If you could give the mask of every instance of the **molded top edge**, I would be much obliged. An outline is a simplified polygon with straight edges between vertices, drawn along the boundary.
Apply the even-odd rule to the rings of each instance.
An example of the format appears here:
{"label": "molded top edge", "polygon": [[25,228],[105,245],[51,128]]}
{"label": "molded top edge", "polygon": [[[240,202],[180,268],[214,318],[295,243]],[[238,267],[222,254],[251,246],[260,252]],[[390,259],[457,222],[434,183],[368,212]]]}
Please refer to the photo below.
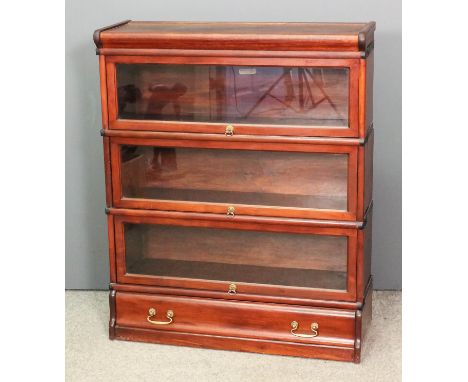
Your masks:
{"label": "molded top edge", "polygon": [[152,49],[209,49],[220,50],[231,49],[235,50],[250,49],[256,50],[339,51],[364,51],[373,40],[373,33],[375,29],[375,22],[361,23],[334,23],[270,22],[266,23],[240,22],[201,22],[135,21],[127,20],[122,22],[98,29],[94,33],[94,40],[97,48]]}

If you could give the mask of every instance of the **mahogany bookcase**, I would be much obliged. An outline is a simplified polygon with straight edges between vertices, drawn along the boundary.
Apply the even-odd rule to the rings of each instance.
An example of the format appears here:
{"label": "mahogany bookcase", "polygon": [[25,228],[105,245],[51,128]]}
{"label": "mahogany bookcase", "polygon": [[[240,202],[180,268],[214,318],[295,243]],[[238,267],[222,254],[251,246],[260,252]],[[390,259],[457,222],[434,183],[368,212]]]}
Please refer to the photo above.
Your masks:
{"label": "mahogany bookcase", "polygon": [[374,23],[214,23],[126,21],[94,31],[94,39],[99,56],[110,270],[110,338],[128,340],[359,362],[363,339],[372,314],[371,250],[372,245],[373,77]]}

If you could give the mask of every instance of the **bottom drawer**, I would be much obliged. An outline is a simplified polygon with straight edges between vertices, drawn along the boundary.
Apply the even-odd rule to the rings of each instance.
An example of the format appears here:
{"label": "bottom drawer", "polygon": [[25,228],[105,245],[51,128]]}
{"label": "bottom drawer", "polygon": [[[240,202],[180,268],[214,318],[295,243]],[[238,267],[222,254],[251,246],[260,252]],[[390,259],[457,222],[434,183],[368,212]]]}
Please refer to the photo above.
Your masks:
{"label": "bottom drawer", "polygon": [[354,348],[356,331],[355,327],[356,311],[284,305],[280,304],[234,301],[137,293],[117,292],[115,301],[116,329],[129,328],[136,328],[158,332],[163,336],[168,332],[262,340],[279,341],[291,343],[314,344]]}

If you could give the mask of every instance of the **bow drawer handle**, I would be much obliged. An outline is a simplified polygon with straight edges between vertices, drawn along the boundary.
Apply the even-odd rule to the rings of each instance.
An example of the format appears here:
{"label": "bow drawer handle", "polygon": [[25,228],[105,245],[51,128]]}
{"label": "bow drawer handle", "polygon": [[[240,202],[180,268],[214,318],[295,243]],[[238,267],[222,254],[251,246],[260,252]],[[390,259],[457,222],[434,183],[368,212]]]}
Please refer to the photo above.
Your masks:
{"label": "bow drawer handle", "polygon": [[293,334],[295,336],[305,338],[313,338],[317,336],[318,336],[318,331],[319,327],[318,323],[315,323],[315,322],[311,324],[311,328],[312,334],[302,334],[294,332],[299,328],[299,325],[297,321],[292,321],[291,324],[291,334]]}
{"label": "bow drawer handle", "polygon": [[147,321],[150,323],[156,325],[168,325],[172,323],[173,321],[174,314],[172,310],[168,310],[166,313],[166,317],[170,320],[168,321],[160,321],[152,320],[152,316],[153,318],[156,314],[156,309],[154,308],[150,308],[148,312],[149,316],[148,314]]}

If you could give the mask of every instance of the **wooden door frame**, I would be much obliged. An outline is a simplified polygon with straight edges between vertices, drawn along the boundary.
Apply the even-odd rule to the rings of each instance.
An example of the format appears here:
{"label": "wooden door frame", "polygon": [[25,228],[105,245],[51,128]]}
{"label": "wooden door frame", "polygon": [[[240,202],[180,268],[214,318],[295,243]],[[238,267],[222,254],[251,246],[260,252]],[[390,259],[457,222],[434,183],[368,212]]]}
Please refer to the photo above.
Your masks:
{"label": "wooden door frame", "polygon": [[112,182],[111,186],[113,195],[112,201],[114,206],[121,208],[154,209],[193,212],[224,213],[231,204],[223,203],[193,202],[167,200],[135,199],[125,198],[122,194],[120,145],[154,146],[190,148],[253,150],[265,151],[269,150],[285,152],[298,152],[348,154],[348,160],[347,211],[327,209],[315,209],[260,206],[234,204],[237,214],[243,215],[319,219],[331,219],[352,221],[356,220],[357,212],[358,162],[358,146],[332,145],[289,144],[280,143],[238,142],[214,141],[208,140],[150,139],[115,137],[110,137],[110,152],[112,171]]}
{"label": "wooden door frame", "polygon": [[[143,224],[171,225],[187,227],[199,227],[262,231],[267,232],[277,232],[339,236],[344,236],[348,237],[347,246],[347,290],[338,290],[298,287],[281,286],[236,282],[238,288],[237,299],[241,299],[243,292],[247,295],[268,295],[273,301],[276,296],[281,296],[280,301],[293,303],[294,299],[316,299],[346,301],[356,301],[357,269],[358,230],[348,228],[309,226],[299,226],[283,224],[270,224],[232,221],[227,217],[223,220],[200,219],[194,218],[192,216],[174,212],[115,210],[114,218],[115,256],[116,282],[123,284],[133,284],[174,288],[181,288],[210,291],[228,291],[229,282],[184,278],[130,274],[126,271],[125,250],[124,223]],[[198,294],[203,298],[203,292]],[[291,298],[285,301],[283,297]]]}
{"label": "wooden door frame", "polygon": [[340,59],[332,58],[328,59],[259,57],[190,57],[181,55],[179,56],[106,56],[105,67],[107,81],[108,123],[109,129],[126,130],[150,131],[216,133],[225,134],[226,123],[213,123],[168,121],[130,120],[118,119],[118,106],[116,76],[116,64],[157,64],[198,65],[279,66],[344,68],[349,68],[348,118],[349,127],[331,127],[288,125],[254,124],[239,124],[233,123],[236,133],[248,135],[308,136],[327,137],[359,137],[359,93],[360,59]]}

